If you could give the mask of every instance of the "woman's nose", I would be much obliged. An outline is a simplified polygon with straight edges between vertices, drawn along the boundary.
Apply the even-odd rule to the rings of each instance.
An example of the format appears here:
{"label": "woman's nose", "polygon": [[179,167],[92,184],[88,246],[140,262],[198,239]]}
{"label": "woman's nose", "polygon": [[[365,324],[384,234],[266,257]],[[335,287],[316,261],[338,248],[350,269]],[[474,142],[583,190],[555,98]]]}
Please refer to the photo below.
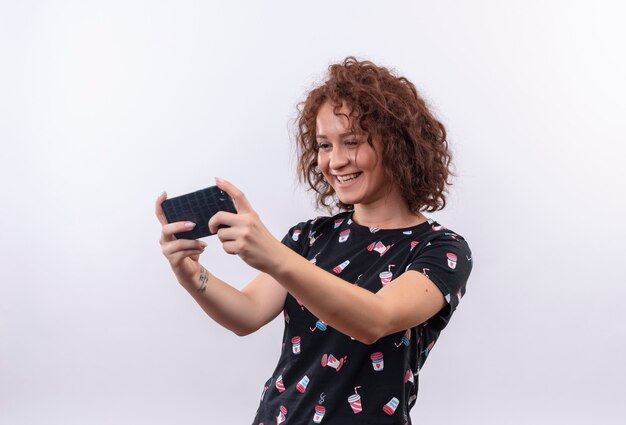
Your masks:
{"label": "woman's nose", "polygon": [[330,169],[338,169],[348,164],[350,159],[349,158],[346,151],[340,148],[338,149],[334,149],[330,154],[329,163]]}

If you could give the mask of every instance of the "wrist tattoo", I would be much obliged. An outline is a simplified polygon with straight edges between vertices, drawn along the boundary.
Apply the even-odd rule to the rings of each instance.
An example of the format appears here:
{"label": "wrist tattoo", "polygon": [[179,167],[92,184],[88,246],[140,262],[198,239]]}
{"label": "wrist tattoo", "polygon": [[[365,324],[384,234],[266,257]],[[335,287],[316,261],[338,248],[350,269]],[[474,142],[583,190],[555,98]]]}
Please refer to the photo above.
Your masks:
{"label": "wrist tattoo", "polygon": [[199,280],[201,285],[197,290],[199,292],[203,293],[205,292],[209,277],[209,273],[202,265],[201,268]]}

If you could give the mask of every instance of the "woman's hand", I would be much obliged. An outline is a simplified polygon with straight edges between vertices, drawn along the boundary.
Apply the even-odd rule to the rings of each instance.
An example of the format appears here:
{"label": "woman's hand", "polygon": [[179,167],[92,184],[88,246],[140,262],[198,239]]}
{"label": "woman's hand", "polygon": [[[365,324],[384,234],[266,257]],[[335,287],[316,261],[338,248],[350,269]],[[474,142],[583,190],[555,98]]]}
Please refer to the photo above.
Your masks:
{"label": "woman's hand", "polygon": [[191,230],[195,225],[195,223],[183,221],[181,222],[168,223],[161,206],[162,202],[168,197],[164,191],[156,200],[155,211],[157,218],[162,226],[161,236],[159,242],[161,246],[163,254],[168,260],[172,269],[177,276],[193,276],[200,270],[199,257],[206,247],[206,243],[198,240],[176,239],[174,234]]}
{"label": "woman's hand", "polygon": [[[269,272],[277,258],[276,254],[283,245],[278,240],[274,238],[261,221],[258,215],[253,209],[244,194],[230,182],[216,178],[217,186],[229,194],[236,204],[237,214],[222,211],[217,213],[208,222],[210,231],[215,232],[222,243],[224,251],[230,254],[237,255],[252,267],[260,271]],[[220,224],[228,227],[219,229]]]}

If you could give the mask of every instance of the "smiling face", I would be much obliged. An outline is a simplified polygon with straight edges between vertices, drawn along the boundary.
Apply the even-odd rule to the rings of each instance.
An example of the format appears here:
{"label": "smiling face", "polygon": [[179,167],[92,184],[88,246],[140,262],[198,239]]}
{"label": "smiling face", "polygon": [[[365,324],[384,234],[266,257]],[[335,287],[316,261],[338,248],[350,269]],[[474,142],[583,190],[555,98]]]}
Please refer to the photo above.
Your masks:
{"label": "smiling face", "polygon": [[395,187],[386,174],[383,165],[381,143],[376,137],[373,141],[374,148],[367,143],[367,134],[353,134],[349,119],[350,111],[345,102],[339,110],[339,115],[334,113],[332,103],[326,102],[319,109],[316,121],[316,137],[318,145],[318,165],[326,181],[331,185],[341,202],[356,206],[370,205],[389,197],[393,194],[397,194]]}

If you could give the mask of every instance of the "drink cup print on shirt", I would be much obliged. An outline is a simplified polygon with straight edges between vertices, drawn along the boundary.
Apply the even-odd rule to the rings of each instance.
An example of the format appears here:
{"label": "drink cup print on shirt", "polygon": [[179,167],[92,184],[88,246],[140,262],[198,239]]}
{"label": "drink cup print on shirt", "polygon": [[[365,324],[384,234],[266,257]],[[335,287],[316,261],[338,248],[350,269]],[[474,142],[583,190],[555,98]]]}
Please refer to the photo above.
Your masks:
{"label": "drink cup print on shirt", "polygon": [[381,256],[385,254],[393,245],[394,244],[386,246],[380,241],[378,241],[370,244],[367,248],[368,251],[374,251],[378,252]]}
{"label": "drink cup print on shirt", "polygon": [[379,372],[384,370],[384,356],[382,352],[376,352],[370,355],[370,357],[372,361],[372,366],[374,370],[375,371]]}
{"label": "drink cup print on shirt", "polygon": [[350,263],[350,261],[348,260],[346,260],[334,268],[333,269],[334,272],[338,274],[342,272]]}
{"label": "drink cup print on shirt", "polygon": [[310,381],[310,379],[305,375],[298,383],[296,386],[296,388],[299,392],[304,393]]}
{"label": "drink cup print on shirt", "polygon": [[282,393],[283,392],[285,391],[282,374],[280,374],[275,383],[275,386],[278,391]]}
{"label": "drink cup print on shirt", "polygon": [[318,238],[322,236],[321,234],[317,236],[315,236],[316,231],[310,231],[309,234],[309,246],[312,246]]}
{"label": "drink cup print on shirt", "polygon": [[404,381],[405,383],[410,382],[413,384],[414,384],[414,375],[410,369],[407,369],[405,375],[405,379]]}
{"label": "drink cup print on shirt", "polygon": [[279,412],[277,417],[276,418],[276,424],[278,425],[286,421],[287,409],[286,407],[281,405],[279,409]]}
{"label": "drink cup print on shirt", "polygon": [[393,397],[384,407],[383,405],[383,410],[386,414],[390,415],[394,414],[399,404],[399,400],[395,397]]}
{"label": "drink cup print on shirt", "polygon": [[381,283],[383,287],[390,283],[392,281],[393,275],[391,271],[392,266],[393,268],[396,265],[390,264],[387,271],[384,271],[379,274],[379,278],[381,279]]}
{"label": "drink cup print on shirt", "polygon": [[362,410],[361,398],[357,391],[360,386],[356,387],[355,388],[355,392],[353,395],[349,396],[347,400],[355,415],[363,411]]}
{"label": "drink cup print on shirt", "polygon": [[295,230],[292,235],[292,240],[294,241],[298,241],[300,234],[302,233],[301,230]]}
{"label": "drink cup print on shirt", "polygon": [[340,232],[338,241],[339,243],[343,243],[347,241],[349,237],[350,233],[350,229],[348,229],[341,232]]}
{"label": "drink cup print on shirt", "polygon": [[313,332],[317,329],[318,329],[321,331],[325,331],[327,330],[327,326],[324,321],[318,320],[315,325],[316,326],[309,329]]}
{"label": "drink cup print on shirt", "polygon": [[435,231],[445,230],[446,228],[444,226],[438,225],[434,225],[433,223],[432,228]]}
{"label": "drink cup print on shirt", "polygon": [[261,401],[263,401],[264,397],[266,392],[269,387],[270,386],[264,386],[264,388],[261,395]]}
{"label": "drink cup print on shirt", "polygon": [[334,368],[338,373],[342,367],[345,363],[347,359],[347,356],[345,356],[340,359],[338,359],[331,354],[324,354],[322,357],[321,361],[321,365],[324,367],[328,366]]}
{"label": "drink cup print on shirt", "polygon": [[319,255],[319,251],[313,258],[309,260],[312,264],[316,264],[317,260],[317,256]]}
{"label": "drink cup print on shirt", "polygon": [[435,341],[431,341],[427,347],[424,351],[425,358],[426,357],[427,357],[432,349],[435,343]]}
{"label": "drink cup print on shirt", "polygon": [[401,347],[399,346],[404,345],[408,347],[410,343],[411,334],[410,333],[410,329],[407,329],[402,337],[401,341],[399,343],[395,343],[393,344],[397,347]]}
{"label": "drink cup print on shirt", "polygon": [[450,268],[454,270],[456,267],[457,262],[457,258],[456,254],[450,252],[446,254],[447,258],[447,263]]}
{"label": "drink cup print on shirt", "polygon": [[321,423],[326,411],[325,407],[320,405],[315,406],[315,410],[313,418],[313,422],[317,424]]}
{"label": "drink cup print on shirt", "polygon": [[336,219],[334,222],[334,228],[336,229],[343,223],[344,219],[342,218],[340,219]]}
{"label": "drink cup print on shirt", "polygon": [[295,336],[291,339],[292,345],[292,352],[297,355],[300,354],[301,350],[301,339],[299,336]]}
{"label": "drink cup print on shirt", "polygon": [[414,240],[410,242],[410,251],[411,251],[417,246],[419,242]]}

